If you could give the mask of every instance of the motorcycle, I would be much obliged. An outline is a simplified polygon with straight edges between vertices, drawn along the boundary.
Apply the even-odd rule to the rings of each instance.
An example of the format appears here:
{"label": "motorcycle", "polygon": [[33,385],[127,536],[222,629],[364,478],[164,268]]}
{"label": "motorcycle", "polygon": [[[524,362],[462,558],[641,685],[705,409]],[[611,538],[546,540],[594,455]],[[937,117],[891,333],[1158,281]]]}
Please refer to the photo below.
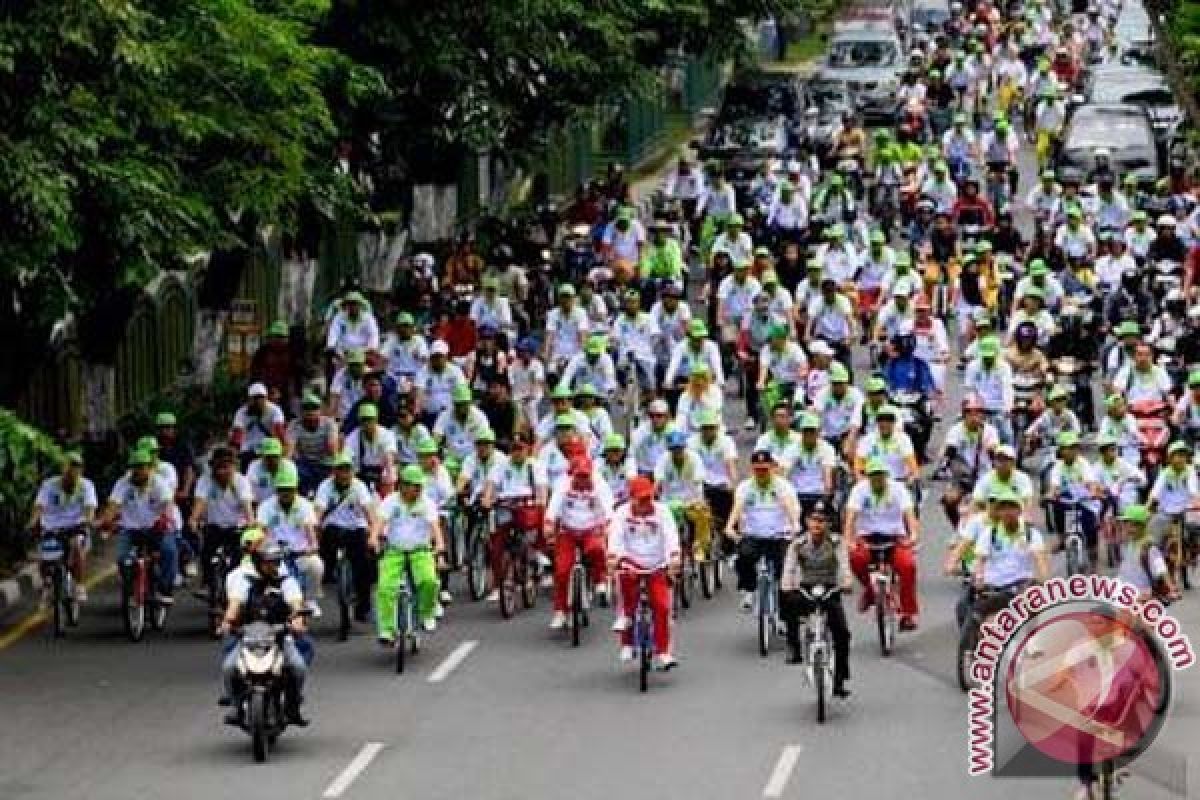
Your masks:
{"label": "motorcycle", "polygon": [[[1041,412],[1042,408],[1041,397],[1046,382],[1041,375],[1025,372],[1017,372],[1014,376],[1013,431],[1019,440]],[[1023,453],[1021,448],[1017,454],[1019,468]]]}
{"label": "motorcycle", "polygon": [[286,709],[289,679],[284,673],[285,668],[282,639],[289,634],[286,626],[270,624],[264,620],[255,620],[244,627],[240,636],[240,646],[236,669],[235,686],[240,719],[239,726],[251,737],[254,760],[259,763],[266,762],[271,749],[288,726]]}
{"label": "motorcycle", "polygon": [[1178,261],[1160,260],[1153,263],[1152,268],[1153,275],[1151,289],[1156,301],[1160,307],[1168,292],[1181,287],[1183,278],[1183,267]]}
{"label": "motorcycle", "polygon": [[1168,419],[1170,410],[1168,404],[1158,399],[1138,400],[1130,405],[1130,412],[1137,422],[1138,445],[1140,453],[1140,466],[1146,477],[1148,485],[1152,485],[1165,459],[1166,449],[1170,439],[1171,431]]}
{"label": "motorcycle", "polygon": [[934,419],[931,404],[928,398],[919,392],[896,390],[891,393],[890,402],[899,410],[899,419],[905,432],[911,439],[918,456],[923,464],[926,460],[927,448],[932,434]]}

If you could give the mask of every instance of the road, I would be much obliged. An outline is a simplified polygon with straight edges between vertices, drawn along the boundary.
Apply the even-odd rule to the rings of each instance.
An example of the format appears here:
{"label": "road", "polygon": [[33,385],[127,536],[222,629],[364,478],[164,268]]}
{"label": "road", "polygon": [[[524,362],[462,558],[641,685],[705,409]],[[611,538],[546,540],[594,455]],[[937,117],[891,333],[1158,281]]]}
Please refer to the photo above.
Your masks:
{"label": "road", "polygon": [[[170,622],[170,633],[134,646],[124,639],[111,586],[96,592],[80,626],[59,642],[36,630],[0,653],[0,800],[128,800],[135,797],[207,800],[217,796],[289,800],[328,797],[376,800],[411,797],[427,800],[573,800],[846,797],[1009,800],[1018,792],[1024,800],[1067,797],[1067,780],[1004,781],[966,776],[966,702],[955,684],[953,612],[956,584],[938,574],[942,548],[950,533],[931,491],[922,512],[925,546],[920,550],[922,629],[901,637],[895,657],[882,659],[868,620],[852,613],[852,698],[835,704],[828,724],[817,727],[811,691],[798,668],[785,665],[781,650],[764,660],[757,655],[752,618],[739,614],[729,586],[714,601],[699,600],[677,626],[679,669],[652,677],[648,694],[637,692],[635,673],[619,665],[603,611],[578,650],[547,628],[548,603],[503,622],[495,607],[460,603],[450,606],[446,622],[400,677],[366,632],[340,644],[331,638],[329,620],[318,624],[318,655],[308,693],[309,729],[287,731],[268,765],[254,766],[245,734],[219,723],[216,645],[202,634],[204,619],[199,603],[184,600]],[[1187,797],[1187,758],[1200,732],[1195,675],[1182,682],[1170,722],[1157,744],[1138,764],[1124,796],[1152,800]],[[729,396],[730,417],[744,455],[753,441],[739,430],[741,402]],[[1189,630],[1197,630],[1196,600],[1192,596],[1175,609]],[[1025,160],[1023,186],[1028,188],[1032,166]]]}

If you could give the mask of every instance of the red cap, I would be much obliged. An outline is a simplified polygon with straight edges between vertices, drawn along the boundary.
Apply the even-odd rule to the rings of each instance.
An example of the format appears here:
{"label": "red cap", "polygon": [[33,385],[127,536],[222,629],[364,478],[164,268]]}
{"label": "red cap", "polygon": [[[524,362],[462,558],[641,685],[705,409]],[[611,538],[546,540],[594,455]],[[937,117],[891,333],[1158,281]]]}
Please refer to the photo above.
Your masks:
{"label": "red cap", "polygon": [[628,484],[628,488],[631,498],[636,499],[646,499],[653,496],[655,487],[652,479],[646,476],[639,475],[631,479]]}

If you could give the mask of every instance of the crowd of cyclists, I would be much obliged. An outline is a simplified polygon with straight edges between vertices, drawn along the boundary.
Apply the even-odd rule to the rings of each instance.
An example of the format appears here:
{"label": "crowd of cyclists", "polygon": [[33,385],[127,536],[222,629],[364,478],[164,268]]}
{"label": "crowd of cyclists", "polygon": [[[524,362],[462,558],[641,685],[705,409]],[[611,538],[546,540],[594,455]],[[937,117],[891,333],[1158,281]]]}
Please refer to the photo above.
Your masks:
{"label": "crowd of cyclists", "polygon": [[[598,602],[613,601],[623,661],[634,658],[630,629],[639,577],[646,577],[659,669],[676,666],[672,583],[690,564],[709,569],[731,559],[743,609],[753,608],[760,558],[782,579],[781,609],[792,661],[800,660],[799,621],[809,610],[797,589],[816,581],[850,590],[857,576],[860,612],[874,604],[867,538],[890,537],[903,631],[919,627],[917,546],[922,537],[921,498],[932,492],[955,533],[943,559],[947,573],[964,576],[959,624],[980,595],[1007,597],[1050,575],[1050,553],[1066,549],[1069,571],[1112,569],[1147,594],[1174,601],[1197,553],[1187,513],[1200,508],[1193,444],[1200,436],[1200,315],[1194,297],[1200,257],[1200,208],[1183,169],[1149,186],[1121,172],[1101,149],[1089,174],[1054,165],[1078,71],[1106,51],[1120,6],[1107,1],[1072,16],[1041,0],[999,7],[985,0],[963,9],[915,48],[899,89],[897,123],[868,134],[851,111],[828,149],[794,140],[794,152],[768,155],[752,185],[734,189],[720,165],[682,159],[671,169],[651,218],[639,218],[621,177],[581,193],[556,236],[583,236],[588,259],[559,268],[548,287],[498,249],[489,263],[464,244],[443,268],[422,255],[406,306],[384,312],[355,290],[342,295],[326,319],[328,380],[297,395],[284,386],[253,383],[224,441],[200,461],[171,464],[175,419],[167,412],[129,454],[129,470],[101,505],[77,455],[39,492],[34,524],[46,532],[113,531],[120,564],[131,541],[150,531],[160,548],[159,591],[165,604],[184,580],[207,586],[217,549],[246,555],[229,577],[222,632],[234,634],[258,582],[294,575],[303,593],[290,608],[297,639],[307,639],[305,618],[320,617],[337,549],[344,548],[353,573],[356,623],[373,623],[380,644],[395,647],[397,589],[410,573],[420,625],[429,632],[465,590],[459,583],[473,535],[487,543],[485,602],[502,603],[514,535],[520,534],[535,567],[520,577],[552,591],[552,629],[570,626],[568,587],[578,548]],[[839,605],[829,617],[836,645],[835,695],[848,695],[849,626]],[[1031,186],[1022,186],[1018,159],[1031,146],[1039,166]],[[85,599],[81,535],[72,537],[78,600]],[[289,665],[302,677],[309,646],[289,653]]]}

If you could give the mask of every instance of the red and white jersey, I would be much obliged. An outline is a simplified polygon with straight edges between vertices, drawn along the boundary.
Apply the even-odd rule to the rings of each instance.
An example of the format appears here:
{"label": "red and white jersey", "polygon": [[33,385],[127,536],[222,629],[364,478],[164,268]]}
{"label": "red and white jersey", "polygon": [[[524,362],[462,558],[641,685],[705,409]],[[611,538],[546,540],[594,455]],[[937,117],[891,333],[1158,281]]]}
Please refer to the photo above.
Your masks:
{"label": "red and white jersey", "polygon": [[672,513],[665,503],[654,502],[652,514],[640,515],[633,512],[631,503],[620,506],[615,512],[609,525],[608,544],[608,553],[617,560],[626,559],[635,563],[639,568],[648,570],[662,568],[674,557],[680,553],[680,544],[678,530]]}
{"label": "red and white jersey", "polygon": [[592,476],[592,487],[587,490],[578,490],[573,487],[573,479],[568,474],[554,483],[546,512],[546,519],[551,522],[557,522],[567,531],[606,531],[615,503],[611,489],[603,477],[594,469]]}

